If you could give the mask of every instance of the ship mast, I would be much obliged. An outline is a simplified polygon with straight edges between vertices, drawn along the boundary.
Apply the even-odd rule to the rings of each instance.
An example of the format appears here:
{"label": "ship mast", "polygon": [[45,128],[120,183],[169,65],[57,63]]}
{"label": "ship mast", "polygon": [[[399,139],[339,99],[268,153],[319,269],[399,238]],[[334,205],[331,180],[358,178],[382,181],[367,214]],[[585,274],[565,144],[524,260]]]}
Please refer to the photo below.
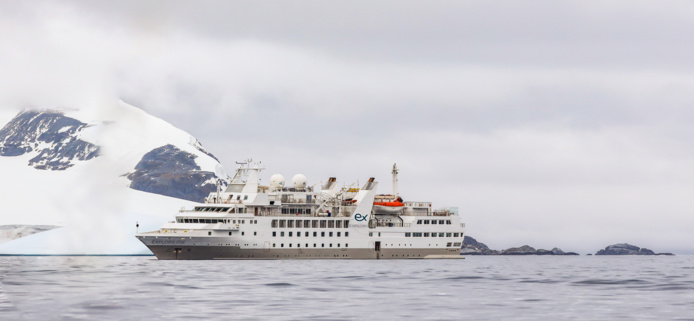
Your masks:
{"label": "ship mast", "polygon": [[398,186],[398,177],[397,179],[398,170],[396,164],[394,163],[392,172],[393,178],[393,184],[392,182],[393,190],[393,195],[397,197],[398,195],[399,197]]}

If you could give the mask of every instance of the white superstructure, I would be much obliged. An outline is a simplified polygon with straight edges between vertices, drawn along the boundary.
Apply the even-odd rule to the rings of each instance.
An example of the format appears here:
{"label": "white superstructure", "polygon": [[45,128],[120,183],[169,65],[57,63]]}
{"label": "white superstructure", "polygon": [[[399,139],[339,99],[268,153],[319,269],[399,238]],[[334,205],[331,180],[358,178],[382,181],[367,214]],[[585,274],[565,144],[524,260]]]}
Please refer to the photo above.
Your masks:
{"label": "white superstructure", "polygon": [[283,176],[278,174],[272,175],[268,186],[259,185],[260,172],[264,169],[250,161],[242,163],[226,189],[209,194],[204,204],[180,210],[174,221],[164,224],[159,230],[135,235],[160,259],[313,259],[320,258],[385,259],[420,258],[459,258],[464,235],[464,226],[456,208],[433,209],[431,203],[402,201],[397,190],[397,166],[393,166],[393,194],[376,194],[378,184],[372,177],[360,188],[353,186],[340,186],[333,176],[317,191],[307,184],[307,178],[301,174],[294,175],[288,188]]}

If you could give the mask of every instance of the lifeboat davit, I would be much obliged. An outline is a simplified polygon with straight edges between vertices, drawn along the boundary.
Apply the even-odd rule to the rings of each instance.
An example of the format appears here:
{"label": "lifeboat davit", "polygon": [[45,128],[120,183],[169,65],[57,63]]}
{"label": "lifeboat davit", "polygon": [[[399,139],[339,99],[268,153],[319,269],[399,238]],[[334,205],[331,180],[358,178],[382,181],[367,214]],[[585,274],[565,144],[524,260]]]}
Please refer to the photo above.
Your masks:
{"label": "lifeboat davit", "polygon": [[401,214],[404,209],[404,204],[402,198],[398,197],[398,198],[392,201],[380,202],[374,202],[374,214]]}

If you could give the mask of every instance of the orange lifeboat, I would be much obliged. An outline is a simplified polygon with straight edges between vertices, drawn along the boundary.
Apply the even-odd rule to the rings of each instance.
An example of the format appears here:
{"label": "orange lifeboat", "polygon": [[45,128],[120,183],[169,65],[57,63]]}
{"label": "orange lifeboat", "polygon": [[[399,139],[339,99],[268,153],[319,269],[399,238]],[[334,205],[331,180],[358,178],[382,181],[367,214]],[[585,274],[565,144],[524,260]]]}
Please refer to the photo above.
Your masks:
{"label": "orange lifeboat", "polygon": [[398,197],[397,199],[391,201],[379,202],[374,202],[374,209],[376,214],[393,214],[400,213],[404,208],[404,204],[402,198]]}

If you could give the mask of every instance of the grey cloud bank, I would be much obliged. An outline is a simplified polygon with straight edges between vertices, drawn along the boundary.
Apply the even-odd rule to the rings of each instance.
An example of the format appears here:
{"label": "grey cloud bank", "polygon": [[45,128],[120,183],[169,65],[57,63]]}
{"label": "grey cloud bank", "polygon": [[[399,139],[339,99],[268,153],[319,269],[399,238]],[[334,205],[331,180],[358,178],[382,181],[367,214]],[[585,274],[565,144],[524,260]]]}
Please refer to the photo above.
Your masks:
{"label": "grey cloud bank", "polygon": [[335,175],[343,182],[377,176],[382,191],[389,190],[389,169],[395,161],[401,169],[401,191],[408,200],[432,200],[440,206],[459,206],[471,235],[495,249],[523,245],[589,253],[610,244],[628,242],[663,252],[694,253],[694,205],[690,200],[694,187],[694,149],[693,66],[694,42],[689,41],[694,24],[694,4],[684,1],[561,2],[548,1],[422,2],[221,1],[195,2],[4,2],[0,11],[0,35],[7,40],[0,44],[0,99],[3,115],[28,106],[49,107],[59,105],[99,109],[104,99],[121,98],[197,136],[232,171],[234,161],[250,157],[265,161],[270,171],[290,176],[300,171],[314,183]]}

